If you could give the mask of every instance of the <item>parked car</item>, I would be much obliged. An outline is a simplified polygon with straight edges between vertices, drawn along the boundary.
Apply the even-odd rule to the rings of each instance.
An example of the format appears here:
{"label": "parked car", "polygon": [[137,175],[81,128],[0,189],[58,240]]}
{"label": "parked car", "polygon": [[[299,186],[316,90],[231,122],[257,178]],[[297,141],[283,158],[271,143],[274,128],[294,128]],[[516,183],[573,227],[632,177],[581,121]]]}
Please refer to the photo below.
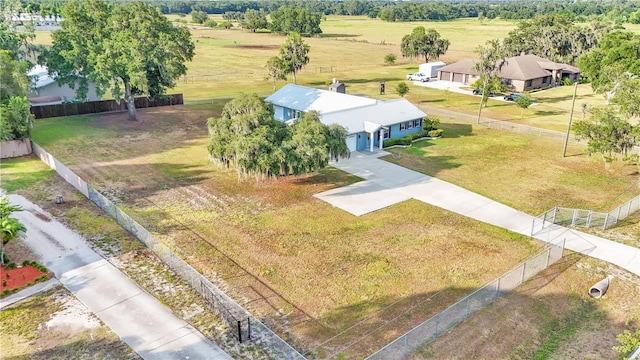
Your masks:
{"label": "parked car", "polygon": [[429,81],[430,77],[427,75],[423,73],[412,73],[414,74],[409,74],[405,77],[407,77],[407,80],[416,81],[420,81],[425,82]]}
{"label": "parked car", "polygon": [[506,95],[504,98],[504,100],[510,101],[514,101],[519,98],[522,97],[522,94],[518,93],[511,93],[513,94]]}
{"label": "parked car", "polygon": [[[472,92],[474,96],[475,95],[479,95],[483,93],[483,89],[481,88],[474,88]],[[490,92],[488,96],[491,97],[495,96],[495,94],[494,92]]]}

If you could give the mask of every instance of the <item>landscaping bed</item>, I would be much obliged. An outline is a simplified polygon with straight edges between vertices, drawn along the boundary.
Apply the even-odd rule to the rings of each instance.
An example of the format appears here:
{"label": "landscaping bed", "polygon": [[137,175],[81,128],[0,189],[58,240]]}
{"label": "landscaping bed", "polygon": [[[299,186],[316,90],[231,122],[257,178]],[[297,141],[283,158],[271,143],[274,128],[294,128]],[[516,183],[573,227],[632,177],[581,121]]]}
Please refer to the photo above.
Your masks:
{"label": "landscaping bed", "polygon": [[14,267],[12,266],[0,266],[0,277],[1,281],[0,298],[4,297],[40,282],[46,281],[53,276],[46,268],[34,262],[25,262],[23,265]]}

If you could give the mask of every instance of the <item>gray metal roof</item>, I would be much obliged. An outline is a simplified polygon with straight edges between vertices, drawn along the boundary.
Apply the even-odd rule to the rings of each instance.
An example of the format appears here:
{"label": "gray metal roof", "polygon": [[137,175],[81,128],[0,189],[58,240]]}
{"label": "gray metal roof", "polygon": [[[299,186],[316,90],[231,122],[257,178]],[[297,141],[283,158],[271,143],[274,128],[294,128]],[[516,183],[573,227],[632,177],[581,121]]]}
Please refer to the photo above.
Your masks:
{"label": "gray metal roof", "polygon": [[306,112],[313,110],[318,111],[322,123],[329,125],[334,123],[344,126],[350,134],[363,132],[366,128],[369,132],[374,124],[379,127],[422,118],[426,116],[424,112],[405,99],[399,99],[384,101],[363,97],[317,89],[296,85],[288,84],[264,100],[268,102],[284,107]]}
{"label": "gray metal roof", "polygon": [[[506,59],[498,75],[501,78],[516,80],[529,80],[548,76],[552,74],[552,70],[560,70],[565,72],[578,73],[580,72],[578,68],[567,64],[557,63],[551,61],[535,55],[520,55],[522,56],[511,57]],[[475,61],[467,59],[443,67],[438,70],[442,71],[478,75],[480,74],[474,69]]]}
{"label": "gray metal roof", "polygon": [[265,99],[265,101],[281,106],[296,110],[305,112],[313,110],[323,114],[351,109],[357,107],[374,105],[377,100],[368,98],[313,88],[292,84],[288,84]]}

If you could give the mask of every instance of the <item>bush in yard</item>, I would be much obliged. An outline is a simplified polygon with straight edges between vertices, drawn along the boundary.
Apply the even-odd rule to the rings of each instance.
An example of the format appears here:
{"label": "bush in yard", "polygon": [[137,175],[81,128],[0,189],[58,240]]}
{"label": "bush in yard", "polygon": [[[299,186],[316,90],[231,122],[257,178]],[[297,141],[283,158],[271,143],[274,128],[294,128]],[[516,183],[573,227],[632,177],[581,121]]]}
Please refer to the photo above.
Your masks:
{"label": "bush in yard", "polygon": [[429,130],[428,132],[428,136],[432,138],[442,137],[443,129],[435,129],[433,130]]}
{"label": "bush in yard", "polygon": [[389,53],[390,54],[386,54],[384,58],[384,61],[386,65],[392,65],[395,63],[396,59],[396,55]]}
{"label": "bush in yard", "polygon": [[218,23],[216,21],[212,20],[208,20],[203,23],[204,27],[205,26],[213,28],[217,27]]}

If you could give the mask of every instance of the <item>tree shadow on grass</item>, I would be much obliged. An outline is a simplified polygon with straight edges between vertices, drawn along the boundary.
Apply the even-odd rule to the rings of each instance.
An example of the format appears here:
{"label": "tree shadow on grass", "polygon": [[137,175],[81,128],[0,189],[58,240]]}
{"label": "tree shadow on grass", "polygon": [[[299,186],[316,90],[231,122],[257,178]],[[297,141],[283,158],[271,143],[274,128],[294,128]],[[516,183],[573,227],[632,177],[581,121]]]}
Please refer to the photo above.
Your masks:
{"label": "tree shadow on grass", "polygon": [[329,33],[322,33],[324,34],[320,34],[320,38],[353,38],[363,36],[360,34],[347,34]]}
{"label": "tree shadow on grass", "polygon": [[535,110],[535,116],[547,116],[560,115],[564,113],[565,112],[553,110]]}

